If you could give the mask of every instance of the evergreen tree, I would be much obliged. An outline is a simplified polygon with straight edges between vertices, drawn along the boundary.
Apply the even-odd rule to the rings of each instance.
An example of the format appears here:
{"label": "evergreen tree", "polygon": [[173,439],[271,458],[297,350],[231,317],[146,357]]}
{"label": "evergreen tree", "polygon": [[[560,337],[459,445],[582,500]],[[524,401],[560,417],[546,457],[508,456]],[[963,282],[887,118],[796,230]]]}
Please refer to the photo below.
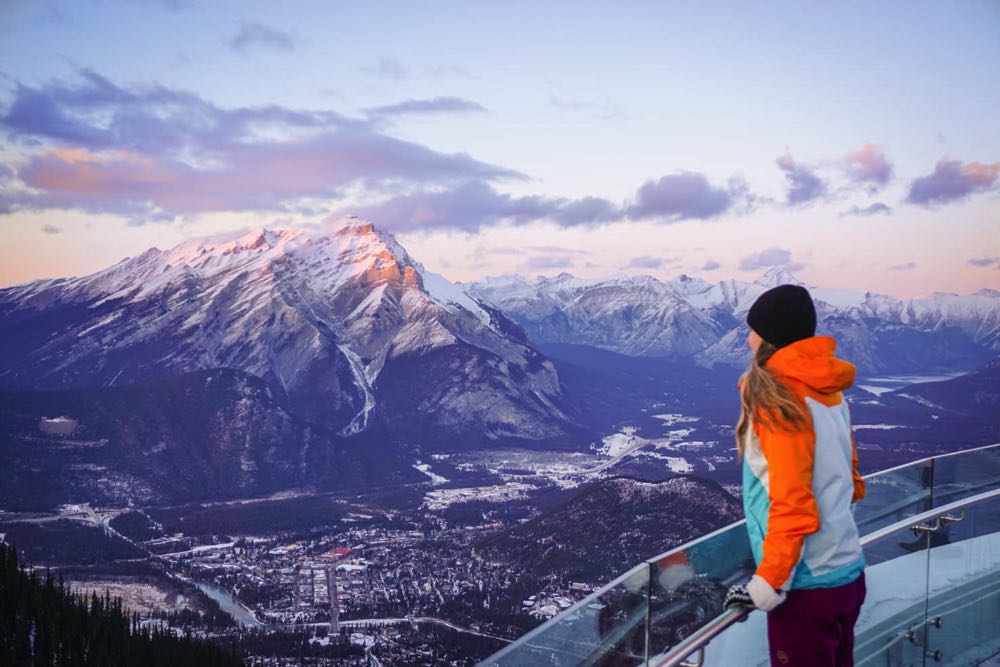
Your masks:
{"label": "evergreen tree", "polygon": [[29,572],[20,564],[14,547],[0,543],[0,665],[15,667],[51,666],[62,667],[126,667],[130,665],[213,667],[242,667],[245,663],[232,646],[227,649],[210,642],[189,637],[177,638],[161,625],[151,630],[140,625],[138,615],[128,613],[119,597],[112,599],[107,591],[102,597],[93,592],[89,599],[72,594],[61,577],[55,578],[48,571],[43,580],[34,572]]}

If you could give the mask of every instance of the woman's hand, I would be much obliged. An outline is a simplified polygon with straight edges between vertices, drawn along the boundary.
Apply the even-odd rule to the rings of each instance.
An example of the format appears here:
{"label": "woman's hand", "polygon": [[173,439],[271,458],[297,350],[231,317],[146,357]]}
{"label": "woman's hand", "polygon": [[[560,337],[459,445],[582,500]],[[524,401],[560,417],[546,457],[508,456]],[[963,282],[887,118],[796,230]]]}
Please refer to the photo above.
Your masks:
{"label": "woman's hand", "polygon": [[734,606],[742,606],[756,608],[766,612],[773,610],[785,600],[787,594],[783,591],[776,591],[768,582],[758,575],[754,575],[749,582],[731,587],[727,593],[724,604],[726,608]]}

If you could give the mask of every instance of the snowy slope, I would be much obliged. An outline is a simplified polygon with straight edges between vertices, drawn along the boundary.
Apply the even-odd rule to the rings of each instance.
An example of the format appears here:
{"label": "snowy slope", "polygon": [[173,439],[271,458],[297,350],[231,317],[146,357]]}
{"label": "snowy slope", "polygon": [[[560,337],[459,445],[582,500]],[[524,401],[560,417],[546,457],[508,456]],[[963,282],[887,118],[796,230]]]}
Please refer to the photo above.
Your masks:
{"label": "snowy slope", "polygon": [[[365,430],[379,413],[380,378],[387,365],[439,351],[461,349],[461,358],[479,373],[487,401],[504,414],[503,433],[528,438],[550,437],[559,432],[562,415],[558,409],[559,385],[555,371],[533,348],[511,336],[501,314],[488,312],[462,289],[420,266],[390,235],[361,220],[349,219],[325,229],[259,229],[235,238],[231,235],[188,241],[166,251],[154,248],[97,273],[79,278],[40,281],[0,290],[0,328],[13,343],[0,352],[0,387],[10,389],[119,386],[211,368],[234,368],[262,378],[279,401],[299,415],[348,435]],[[460,426],[489,433],[492,426],[473,405]],[[394,379],[416,395],[435,388],[422,386],[422,377],[399,378]]]}
{"label": "snowy slope", "polygon": [[[766,290],[781,284],[805,284],[787,270],[776,266],[751,283],[730,279],[714,283],[685,274],[663,282],[648,276],[620,276],[603,279],[580,279],[567,274],[530,281],[515,275],[487,279],[465,286],[471,295],[508,313],[539,343],[577,343],[637,356],[664,356],[693,359],[705,364],[746,365],[747,359],[745,315],[754,301]],[[935,294],[927,298],[906,300],[858,291],[807,285],[813,295],[820,320],[819,332],[837,336],[845,356],[857,362],[862,374],[925,371],[929,369],[970,370],[986,362],[1000,351],[1000,291],[985,289],[971,295]]]}

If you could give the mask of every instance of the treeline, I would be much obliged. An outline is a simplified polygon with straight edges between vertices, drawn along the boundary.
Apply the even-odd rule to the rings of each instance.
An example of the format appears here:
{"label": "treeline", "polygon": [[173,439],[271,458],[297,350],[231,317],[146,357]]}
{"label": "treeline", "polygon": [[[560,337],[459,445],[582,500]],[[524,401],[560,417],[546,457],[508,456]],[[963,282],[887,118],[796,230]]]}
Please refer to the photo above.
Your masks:
{"label": "treeline", "polygon": [[28,572],[18,561],[16,550],[11,546],[0,544],[0,664],[15,667],[39,665],[113,667],[131,665],[147,665],[152,667],[182,665],[220,667],[243,666],[244,662],[233,648],[227,649],[205,640],[175,636],[167,628],[142,626],[137,616],[130,616],[119,598],[100,597],[93,593],[89,599],[74,594],[62,582],[48,574],[42,579],[34,572]]}

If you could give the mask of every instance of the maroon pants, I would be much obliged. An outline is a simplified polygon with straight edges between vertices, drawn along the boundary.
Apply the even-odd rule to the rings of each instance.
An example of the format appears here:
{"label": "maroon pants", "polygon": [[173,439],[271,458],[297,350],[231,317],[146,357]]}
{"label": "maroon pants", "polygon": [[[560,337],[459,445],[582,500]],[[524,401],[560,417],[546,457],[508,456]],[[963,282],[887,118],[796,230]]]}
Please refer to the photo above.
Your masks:
{"label": "maroon pants", "polygon": [[786,600],[767,615],[771,667],[853,667],[854,626],[866,594],[865,580],[863,572],[855,581],[839,587],[796,590],[789,591]]}

